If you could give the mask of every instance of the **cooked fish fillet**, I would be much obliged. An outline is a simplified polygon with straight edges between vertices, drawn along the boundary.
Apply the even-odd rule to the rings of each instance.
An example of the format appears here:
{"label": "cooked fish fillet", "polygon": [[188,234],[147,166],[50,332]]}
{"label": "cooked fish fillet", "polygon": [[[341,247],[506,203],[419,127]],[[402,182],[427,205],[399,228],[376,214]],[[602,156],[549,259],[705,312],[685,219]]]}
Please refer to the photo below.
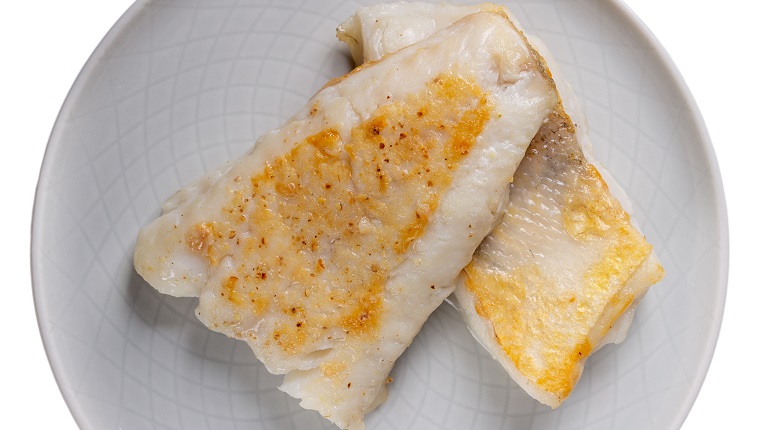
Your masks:
{"label": "cooked fish fillet", "polygon": [[139,233],[134,260],[137,271],[153,286],[166,294],[201,297],[196,314],[207,327],[247,343],[271,373],[286,374],[282,389],[342,428],[362,429],[364,414],[384,400],[386,380],[394,362],[409,344],[431,312],[452,292],[457,276],[472,257],[474,250],[503,214],[503,201],[508,185],[533,136],[558,100],[542,61],[504,14],[476,13],[426,39],[328,84],[282,127],[263,136],[249,154],[182,190],[165,205],[165,213]]}
{"label": "cooked fish fillet", "polygon": [[[638,302],[650,286],[661,279],[663,271],[650,245],[635,226],[626,210],[627,196],[592,156],[584,119],[577,100],[541,42],[531,38],[531,42],[546,59],[562,100],[554,109],[535,137],[511,184],[506,215],[493,233],[486,238],[461,276],[456,296],[471,332],[531,396],[552,407],[558,407],[575,386],[588,355],[605,344],[623,341]],[[337,36],[349,45],[356,61],[374,61],[408,44],[422,40],[463,17],[482,10],[510,12],[496,5],[460,6],[419,3],[393,3],[362,8],[339,27]]]}
{"label": "cooked fish fillet", "polygon": [[[556,111],[538,133],[516,173],[506,214],[501,224],[486,238],[465,270],[455,294],[471,329],[515,379],[530,395],[549,406],[556,407],[568,396],[579,378],[585,361],[591,353],[610,341],[620,341],[630,322],[632,310],[649,287],[661,279],[663,272],[645,238],[632,224],[628,214],[611,194],[597,170],[584,159],[570,118]],[[608,332],[620,318],[620,332]]]}

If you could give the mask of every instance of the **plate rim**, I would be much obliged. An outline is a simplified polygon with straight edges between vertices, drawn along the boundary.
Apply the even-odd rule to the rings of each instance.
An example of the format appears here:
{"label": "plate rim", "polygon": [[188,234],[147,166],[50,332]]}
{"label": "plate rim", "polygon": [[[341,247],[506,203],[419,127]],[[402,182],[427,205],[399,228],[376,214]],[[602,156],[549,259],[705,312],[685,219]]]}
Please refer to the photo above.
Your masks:
{"label": "plate rim", "polygon": [[42,297],[42,271],[39,253],[42,243],[39,232],[40,226],[44,221],[45,191],[43,187],[51,173],[57,154],[61,150],[60,137],[62,126],[62,120],[66,118],[75,104],[74,98],[80,93],[96,68],[98,62],[118,39],[122,33],[139,15],[150,0],[135,0],[114,23],[94,49],[82,67],[67,94],[57,115],[44,151],[32,209],[30,247],[30,265],[32,293],[36,319],[45,354],[57,386],[77,426],[84,429],[94,428],[82,405],[64,384],[64,375],[66,371],[59,357],[59,353],[52,345],[51,325],[46,321],[47,316],[43,312],[47,305],[46,299]]}
{"label": "plate rim", "polygon": [[674,82],[688,109],[689,114],[700,139],[700,148],[709,168],[708,172],[714,189],[717,206],[715,210],[718,245],[720,249],[717,270],[719,284],[715,291],[720,304],[715,308],[714,321],[711,325],[705,345],[707,352],[701,358],[696,383],[691,385],[688,401],[683,402],[679,412],[675,415],[674,428],[681,428],[695,403],[706,377],[715,352],[723,321],[728,287],[729,257],[729,227],[725,192],[715,149],[704,119],[697,103],[683,76],[670,55],[651,29],[633,11],[623,0],[612,0],[609,4],[632,25],[653,50],[661,64],[667,69],[668,75]]}

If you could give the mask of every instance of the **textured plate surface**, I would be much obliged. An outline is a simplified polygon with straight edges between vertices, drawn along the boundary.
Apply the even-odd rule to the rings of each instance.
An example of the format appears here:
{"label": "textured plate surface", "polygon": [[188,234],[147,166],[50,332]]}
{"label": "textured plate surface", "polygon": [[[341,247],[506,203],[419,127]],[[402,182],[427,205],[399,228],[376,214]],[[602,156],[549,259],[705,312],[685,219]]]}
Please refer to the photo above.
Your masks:
{"label": "textured plate surface", "polygon": [[[157,216],[161,202],[202,173],[247,150],[258,135],[282,123],[329,79],[345,73],[352,67],[346,50],[334,39],[335,27],[364,1],[157,0],[137,2],[119,21],[87,63],[64,105],[48,146],[39,183],[33,223],[32,259],[35,299],[44,343],[60,388],[79,425],[85,429],[299,429],[332,428],[328,422],[276,389],[282,378],[269,375],[244,344],[206,330],[194,317],[195,300],[161,296],[132,271],[131,255],[138,229]],[[716,341],[724,305],[728,246],[724,197],[712,149],[698,112],[676,69],[642,25],[621,4],[607,0],[526,0],[507,3],[527,30],[545,40],[584,104],[597,156],[629,193],[640,225],[663,261],[668,276],[643,300],[625,343],[606,347],[592,357],[576,390],[562,407],[554,411],[528,398],[471,337],[458,314],[446,304],[435,313],[395,367],[388,401],[367,417],[368,429],[678,429],[702,384]]]}

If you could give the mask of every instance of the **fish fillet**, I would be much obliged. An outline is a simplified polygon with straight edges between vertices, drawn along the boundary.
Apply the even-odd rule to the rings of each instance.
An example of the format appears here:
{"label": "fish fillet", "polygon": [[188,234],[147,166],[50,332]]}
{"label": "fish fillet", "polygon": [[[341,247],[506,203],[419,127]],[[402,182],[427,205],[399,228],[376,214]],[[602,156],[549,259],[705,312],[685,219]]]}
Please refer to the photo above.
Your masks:
{"label": "fish fillet", "polygon": [[135,252],[135,268],[156,290],[176,296],[199,296],[197,316],[208,328],[246,342],[271,373],[285,375],[281,389],[343,428],[361,429],[364,415],[385,399],[386,382],[394,362],[410,343],[432,311],[453,291],[456,279],[484,237],[502,217],[508,184],[534,135],[558,100],[543,62],[505,15],[485,12],[472,15],[426,39],[327,84],[287,124],[261,137],[250,153],[190,185],[166,202],[163,215],[140,231]]}
{"label": "fish fillet", "polygon": [[[605,344],[623,341],[638,302],[650,286],[662,278],[663,271],[649,244],[630,218],[625,193],[593,158],[580,106],[568,83],[561,77],[547,50],[538,39],[527,37],[547,61],[561,99],[534,138],[514,177],[504,218],[482,244],[461,276],[455,294],[471,332],[526,392],[543,403],[553,407],[559,406],[573,389],[590,354]],[[375,61],[409,44],[420,41],[464,17],[482,10],[510,13],[504,7],[490,4],[461,6],[420,3],[392,3],[361,8],[338,28],[338,37],[349,45],[355,61]]]}

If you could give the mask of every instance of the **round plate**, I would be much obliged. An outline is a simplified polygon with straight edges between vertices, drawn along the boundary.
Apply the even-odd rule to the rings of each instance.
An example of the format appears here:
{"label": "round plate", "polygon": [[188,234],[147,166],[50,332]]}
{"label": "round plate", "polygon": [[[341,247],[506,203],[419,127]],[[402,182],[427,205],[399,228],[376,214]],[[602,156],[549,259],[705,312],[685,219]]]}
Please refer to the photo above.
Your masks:
{"label": "round plate", "polygon": [[[196,300],[162,296],[146,284],[132,269],[132,252],[138,229],[157,216],[162,202],[172,193],[210,169],[248,150],[258,135],[281,124],[328,80],[352,68],[347,51],[335,38],[335,27],[362,3],[341,0],[276,2],[269,0],[203,1],[138,1],[115,26],[85,66],[66,101],[51,138],[42,169],[34,213],[32,253],[35,300],[43,338],[56,378],[79,426],[85,429],[121,428],[160,429],[301,429],[332,428],[318,413],[301,409],[295,400],[276,389],[282,378],[268,374],[245,344],[206,330],[193,315]],[[590,358],[581,381],[563,406],[554,411],[529,398],[470,336],[459,315],[448,305],[436,311],[395,367],[388,401],[366,417],[369,429],[679,429],[705,376],[717,338],[725,297],[728,247],[725,204],[714,154],[697,109],[677,71],[655,40],[626,8],[613,0],[527,0],[508,3],[527,31],[544,39],[584,105],[597,157],[629,193],[637,220],[662,260],[667,275],[643,300],[624,344],[606,347]]]}

